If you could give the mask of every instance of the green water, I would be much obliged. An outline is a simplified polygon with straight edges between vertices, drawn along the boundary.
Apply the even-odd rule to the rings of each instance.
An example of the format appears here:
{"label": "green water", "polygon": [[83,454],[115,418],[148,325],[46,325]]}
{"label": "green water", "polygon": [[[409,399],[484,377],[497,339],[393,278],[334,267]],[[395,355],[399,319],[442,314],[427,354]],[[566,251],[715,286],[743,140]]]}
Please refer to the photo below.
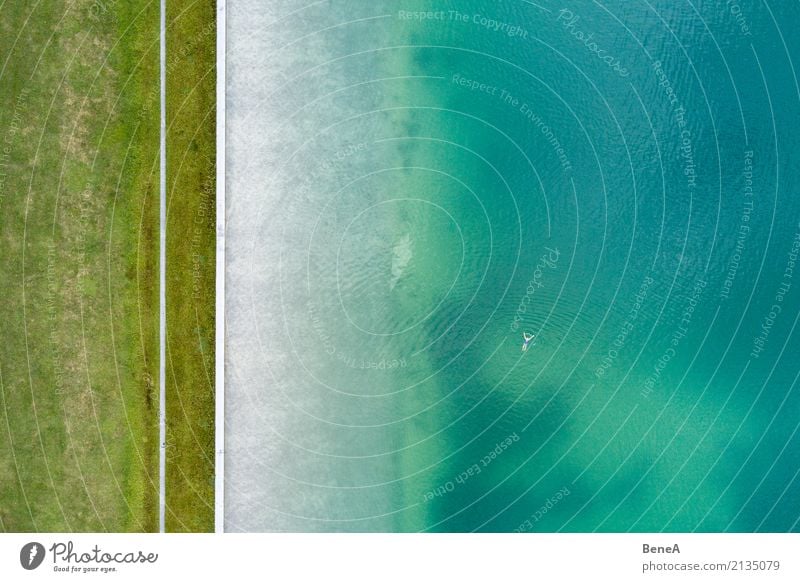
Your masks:
{"label": "green water", "polygon": [[[228,528],[345,531],[797,531],[800,527],[800,457],[797,334],[800,273],[793,270],[800,222],[796,132],[800,95],[791,60],[799,61],[798,6],[749,4],[742,13],[721,3],[584,2],[327,2],[292,16],[280,30],[290,62],[260,106],[281,111],[288,154],[261,157],[242,147],[254,167],[281,163],[270,184],[253,186],[259,197],[281,200],[267,211],[273,221],[241,235],[255,250],[251,262],[274,265],[270,276],[248,278],[248,261],[241,266],[242,300],[254,305],[240,327],[272,355],[255,381],[242,355],[231,391],[249,410],[228,413]],[[232,206],[232,235],[248,210]],[[529,350],[521,351],[523,330],[537,335]],[[413,12],[435,10],[422,21]],[[270,426],[253,438],[253,426]]]}

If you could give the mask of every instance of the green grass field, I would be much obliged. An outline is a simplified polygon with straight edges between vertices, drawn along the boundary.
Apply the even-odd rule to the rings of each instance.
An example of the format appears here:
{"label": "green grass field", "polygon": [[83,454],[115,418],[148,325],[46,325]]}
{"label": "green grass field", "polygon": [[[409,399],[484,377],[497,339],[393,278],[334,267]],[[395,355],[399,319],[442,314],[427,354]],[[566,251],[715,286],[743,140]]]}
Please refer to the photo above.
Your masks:
{"label": "green grass field", "polygon": [[[8,3],[0,5],[0,210],[3,250],[0,254],[0,311],[4,339],[0,354],[0,527],[4,531],[158,531],[158,424],[159,2],[83,0],[78,2]],[[209,531],[213,529],[214,483],[214,410],[215,52],[214,2],[190,0],[168,4],[167,69],[168,166],[167,319],[167,531]]]}
{"label": "green grass field", "polygon": [[45,2],[7,2],[0,4],[0,153],[0,319],[3,331],[0,352],[0,529],[7,531],[155,531],[158,526],[158,12],[158,2],[138,0],[49,0]]}
{"label": "green grass field", "polygon": [[215,5],[212,0],[176,0],[168,3],[167,18],[167,144],[167,185],[168,207],[167,230],[167,480],[166,531],[191,532],[214,531],[214,404],[215,222]]}

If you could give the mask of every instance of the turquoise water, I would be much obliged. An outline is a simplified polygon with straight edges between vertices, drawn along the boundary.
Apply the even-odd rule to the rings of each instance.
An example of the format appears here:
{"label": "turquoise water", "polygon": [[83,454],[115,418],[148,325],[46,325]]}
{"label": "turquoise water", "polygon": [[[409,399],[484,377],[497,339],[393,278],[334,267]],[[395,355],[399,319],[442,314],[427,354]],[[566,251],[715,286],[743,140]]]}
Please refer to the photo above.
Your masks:
{"label": "turquoise water", "polygon": [[[228,325],[226,443],[226,529],[231,530],[384,531],[796,531],[800,528],[800,409],[797,318],[800,304],[800,273],[793,270],[800,242],[796,121],[800,112],[800,91],[791,59],[798,60],[800,11],[796,5],[673,2],[533,3],[523,2],[323,2],[304,8],[294,2],[233,2],[229,26]],[[522,332],[537,334],[528,351],[522,351]]]}

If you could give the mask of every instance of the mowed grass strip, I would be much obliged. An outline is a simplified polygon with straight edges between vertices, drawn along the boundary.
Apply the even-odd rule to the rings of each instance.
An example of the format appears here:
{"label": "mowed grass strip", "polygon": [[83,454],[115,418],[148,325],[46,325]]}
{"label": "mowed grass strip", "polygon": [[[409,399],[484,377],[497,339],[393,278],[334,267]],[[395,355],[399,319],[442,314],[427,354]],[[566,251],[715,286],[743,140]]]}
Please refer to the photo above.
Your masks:
{"label": "mowed grass strip", "polygon": [[166,530],[176,532],[209,532],[214,528],[214,473],[215,469],[214,410],[215,224],[215,58],[215,3],[210,0],[171,0],[167,6],[167,250],[167,332],[166,361],[167,389]]}
{"label": "mowed grass strip", "polygon": [[44,2],[3,2],[0,7],[0,330],[0,531],[156,531],[158,526],[158,374],[158,2],[138,0],[48,0]]}

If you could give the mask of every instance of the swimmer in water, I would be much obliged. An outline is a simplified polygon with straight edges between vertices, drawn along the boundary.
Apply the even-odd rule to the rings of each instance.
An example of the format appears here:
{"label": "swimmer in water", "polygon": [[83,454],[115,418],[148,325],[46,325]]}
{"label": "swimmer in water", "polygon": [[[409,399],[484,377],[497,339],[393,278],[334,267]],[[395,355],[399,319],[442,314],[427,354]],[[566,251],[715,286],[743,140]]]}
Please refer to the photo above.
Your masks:
{"label": "swimmer in water", "polygon": [[523,343],[522,347],[522,351],[527,351],[530,341],[534,339],[536,335],[532,334],[529,334],[525,332],[523,332],[524,343]]}

